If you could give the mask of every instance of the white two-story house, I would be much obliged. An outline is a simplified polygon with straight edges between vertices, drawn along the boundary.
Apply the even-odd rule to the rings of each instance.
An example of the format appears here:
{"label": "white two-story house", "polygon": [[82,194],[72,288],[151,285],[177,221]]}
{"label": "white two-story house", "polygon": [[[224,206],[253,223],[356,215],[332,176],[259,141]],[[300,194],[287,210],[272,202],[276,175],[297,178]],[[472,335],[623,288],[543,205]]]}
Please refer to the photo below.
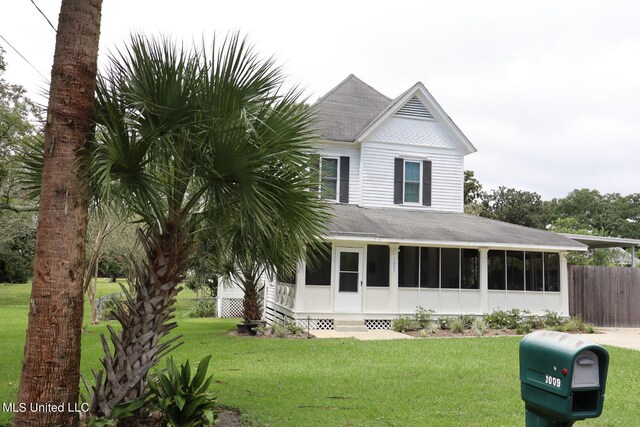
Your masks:
{"label": "white two-story house", "polygon": [[[331,204],[334,215],[328,227],[327,244],[315,266],[300,265],[295,277],[268,281],[265,302],[265,315],[268,321],[294,319],[306,327],[329,330],[340,320],[362,321],[369,328],[389,328],[393,318],[415,313],[417,306],[433,310],[436,315],[483,314],[499,309],[520,308],[542,315],[545,308],[568,316],[567,251],[587,249],[582,244],[557,234],[464,214],[463,197],[464,158],[477,150],[420,82],[394,99],[390,99],[351,74],[315,104],[316,130],[321,140],[316,147],[319,196]],[[242,295],[228,290],[221,293],[220,308],[222,312]]]}

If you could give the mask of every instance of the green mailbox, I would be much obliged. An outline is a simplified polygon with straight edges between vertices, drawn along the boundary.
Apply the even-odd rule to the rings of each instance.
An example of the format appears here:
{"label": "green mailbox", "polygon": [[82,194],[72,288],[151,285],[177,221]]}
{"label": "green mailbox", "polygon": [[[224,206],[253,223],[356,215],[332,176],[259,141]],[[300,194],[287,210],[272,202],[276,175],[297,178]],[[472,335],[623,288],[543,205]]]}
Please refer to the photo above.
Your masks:
{"label": "green mailbox", "polygon": [[519,346],[520,366],[521,396],[525,402],[526,414],[526,426],[572,426],[574,421],[598,417],[602,413],[609,357],[608,352],[601,346],[569,334],[550,331],[537,331],[524,337]]}

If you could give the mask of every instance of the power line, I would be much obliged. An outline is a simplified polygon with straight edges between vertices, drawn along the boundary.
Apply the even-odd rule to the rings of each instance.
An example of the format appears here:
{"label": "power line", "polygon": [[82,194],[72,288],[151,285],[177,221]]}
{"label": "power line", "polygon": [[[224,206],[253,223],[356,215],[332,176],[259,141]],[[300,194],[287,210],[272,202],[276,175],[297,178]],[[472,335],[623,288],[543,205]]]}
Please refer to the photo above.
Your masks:
{"label": "power line", "polygon": [[55,27],[44,13],[38,6],[35,2],[34,0],[31,0],[31,2],[38,11],[45,19],[54,31],[55,32],[57,33],[57,29]]}
{"label": "power line", "polygon": [[5,38],[0,34],[0,38],[18,54],[19,56],[39,74],[44,78],[47,83],[49,83],[49,78],[44,75],[23,55]]}

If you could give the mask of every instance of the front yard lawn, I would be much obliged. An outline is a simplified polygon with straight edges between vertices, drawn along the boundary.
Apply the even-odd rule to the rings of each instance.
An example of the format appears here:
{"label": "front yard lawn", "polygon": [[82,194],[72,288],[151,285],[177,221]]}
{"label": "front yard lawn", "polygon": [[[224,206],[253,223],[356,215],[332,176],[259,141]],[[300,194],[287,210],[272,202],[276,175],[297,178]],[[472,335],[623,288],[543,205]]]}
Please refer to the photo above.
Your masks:
{"label": "front yard lawn", "polygon": [[[215,382],[212,387],[221,405],[239,408],[246,422],[254,426],[514,426],[524,424],[524,406],[521,400],[518,373],[518,344],[521,337],[503,337],[382,341],[278,339],[236,337],[227,335],[237,321],[233,319],[188,319],[180,316],[188,306],[184,300],[179,303],[177,332],[183,334],[185,343],[172,354],[177,363],[188,359],[195,362],[212,353],[209,373],[214,375]],[[0,285],[0,402],[15,402],[27,319],[28,297],[26,287]],[[640,352],[609,347],[611,358],[604,413],[599,419],[583,421],[580,425],[603,426],[634,426],[640,418]],[[101,354],[99,336],[107,328],[102,324],[88,327],[83,337],[82,371],[90,379],[90,369],[98,367]],[[11,414],[0,412],[0,425],[10,422]]]}

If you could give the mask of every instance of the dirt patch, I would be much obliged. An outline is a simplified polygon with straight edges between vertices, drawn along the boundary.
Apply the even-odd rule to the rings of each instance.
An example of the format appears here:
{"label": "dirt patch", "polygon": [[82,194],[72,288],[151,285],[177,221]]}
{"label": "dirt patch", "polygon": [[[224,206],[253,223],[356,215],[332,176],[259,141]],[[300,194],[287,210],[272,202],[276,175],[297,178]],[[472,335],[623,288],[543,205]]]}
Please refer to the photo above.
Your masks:
{"label": "dirt patch", "polygon": [[217,420],[215,426],[218,427],[242,427],[243,425],[241,418],[240,412],[236,409],[230,408],[220,408],[220,412],[218,413]]}

